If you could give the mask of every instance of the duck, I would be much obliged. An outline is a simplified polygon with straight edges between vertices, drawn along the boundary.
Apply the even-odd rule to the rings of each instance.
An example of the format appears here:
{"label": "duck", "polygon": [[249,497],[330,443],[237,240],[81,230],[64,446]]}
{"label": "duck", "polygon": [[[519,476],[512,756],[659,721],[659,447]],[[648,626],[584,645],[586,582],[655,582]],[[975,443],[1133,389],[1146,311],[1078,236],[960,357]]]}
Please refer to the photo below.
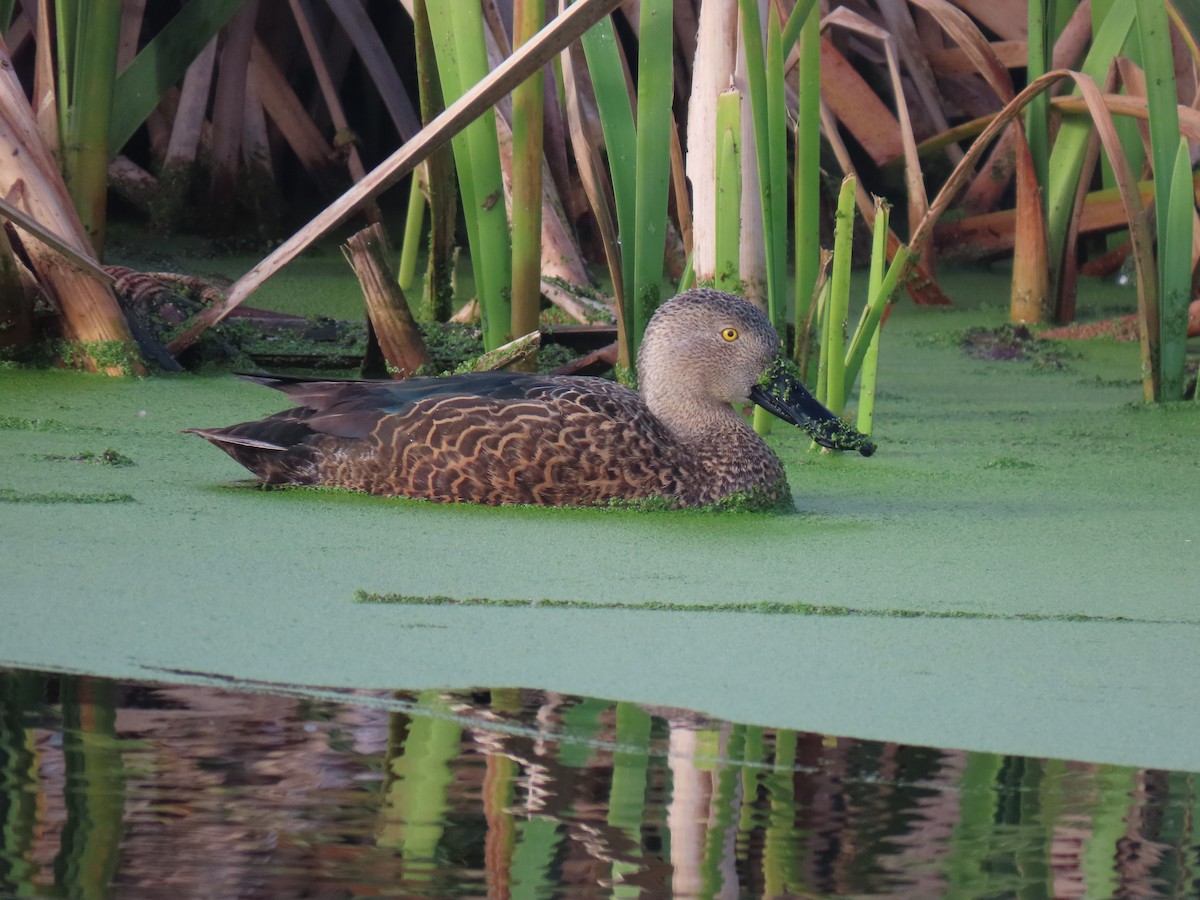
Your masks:
{"label": "duck", "polygon": [[274,375],[242,375],[247,380],[282,391],[296,406],[261,419],[221,428],[186,429],[223,450],[265,484],[337,487],[376,495],[492,505],[589,506],[655,501],[670,507],[700,507],[740,502],[749,507],[774,507],[792,500],[783,464],[734,406],[753,401],[788,423],[804,428],[822,445],[871,455],[874,445],[814,399],[781,355],[781,340],[765,313],[738,295],[696,287],[665,301],[648,321],[638,355],[639,391],[600,377],[547,375],[506,371],[397,380],[322,380]]}

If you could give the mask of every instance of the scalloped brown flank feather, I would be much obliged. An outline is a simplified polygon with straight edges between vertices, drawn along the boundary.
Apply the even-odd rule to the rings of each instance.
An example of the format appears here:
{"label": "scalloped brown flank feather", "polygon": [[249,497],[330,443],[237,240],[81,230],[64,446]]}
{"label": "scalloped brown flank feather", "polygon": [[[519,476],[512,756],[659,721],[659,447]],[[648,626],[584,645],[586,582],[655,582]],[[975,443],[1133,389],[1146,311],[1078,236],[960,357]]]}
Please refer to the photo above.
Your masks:
{"label": "scalloped brown flank feather", "polygon": [[[260,420],[217,429],[189,429],[222,449],[268,484],[335,486],[380,495],[487,504],[590,505],[656,499],[680,506],[704,506],[747,494],[755,506],[774,506],[791,496],[780,461],[729,403],[741,400],[778,351],[779,341],[765,316],[752,305],[732,295],[699,288],[665,302],[648,327],[639,360],[645,396],[605,379],[504,373],[388,381],[313,381],[265,376],[245,377],[281,390],[302,405]],[[737,328],[740,336],[733,342],[719,336],[726,328]]]}

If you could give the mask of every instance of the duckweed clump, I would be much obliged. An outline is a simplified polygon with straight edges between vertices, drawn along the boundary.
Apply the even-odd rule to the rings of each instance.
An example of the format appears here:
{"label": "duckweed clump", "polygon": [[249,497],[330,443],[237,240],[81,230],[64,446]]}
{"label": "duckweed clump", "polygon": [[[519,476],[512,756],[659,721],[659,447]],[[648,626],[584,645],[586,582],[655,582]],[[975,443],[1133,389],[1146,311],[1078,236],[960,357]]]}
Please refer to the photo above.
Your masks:
{"label": "duckweed clump", "polygon": [[936,611],[905,609],[867,609],[835,604],[813,604],[800,601],[745,601],[729,603],[684,603],[659,601],[631,602],[608,602],[566,599],[526,599],[478,597],[458,598],[446,595],[420,595],[371,592],[359,588],[352,597],[355,603],[389,605],[567,609],[571,610],[780,615],[903,619],[972,620],[1040,622],[1159,624],[1185,624],[1171,620],[1139,619],[1122,616],[1100,616],[1071,613],[1064,614],[1002,613],[966,610]]}
{"label": "duckweed clump", "polygon": [[29,419],[12,416],[0,416],[0,429],[5,430],[38,431],[73,431],[72,426],[58,420],[37,418]]}
{"label": "duckweed clump", "polygon": [[1035,337],[1025,325],[1007,323],[994,328],[979,327],[968,329],[961,333],[958,342],[964,353],[973,358],[991,361],[1027,361],[1032,363],[1035,369],[1046,371],[1060,371],[1068,368],[1066,360],[1072,355],[1058,342]]}
{"label": "duckweed clump", "polygon": [[84,369],[89,359],[101,370],[115,369],[127,377],[136,373],[140,360],[135,346],[118,340],[107,341],[62,341],[57,345],[58,353],[67,367]]}
{"label": "duckweed clump", "polygon": [[473,324],[446,322],[448,323],[423,323],[419,325],[431,362],[431,367],[434,372],[444,372],[454,369],[465,360],[477,357],[484,352],[482,331]]}
{"label": "duckweed clump", "polygon": [[987,469],[996,469],[1023,470],[1036,468],[1035,464],[1015,457],[1007,456],[1002,456],[990,460],[985,463],[983,467]]}
{"label": "duckweed clump", "polygon": [[23,492],[8,488],[0,488],[0,503],[58,504],[62,503],[83,504],[100,504],[136,502],[131,494],[110,492],[98,493],[38,492]]}
{"label": "duckweed clump", "polygon": [[108,448],[98,453],[91,451],[85,451],[71,456],[55,455],[49,455],[42,458],[52,461],[68,461],[88,463],[116,467],[127,467],[135,465],[132,459],[113,449]]}

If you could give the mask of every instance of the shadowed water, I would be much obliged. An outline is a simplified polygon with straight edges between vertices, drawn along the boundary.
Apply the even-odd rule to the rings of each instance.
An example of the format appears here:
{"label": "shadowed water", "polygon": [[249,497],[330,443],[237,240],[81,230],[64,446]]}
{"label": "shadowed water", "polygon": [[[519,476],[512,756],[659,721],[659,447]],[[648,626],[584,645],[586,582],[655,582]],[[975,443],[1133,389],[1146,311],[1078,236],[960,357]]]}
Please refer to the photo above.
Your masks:
{"label": "shadowed water", "polygon": [[1184,897],[1200,895],[1200,797],[1192,774],[905,746],[712,720],[698,713],[527,690],[341,693],[248,691],[192,684],[120,683],[89,677],[0,670],[0,897],[180,898],[529,897]]}

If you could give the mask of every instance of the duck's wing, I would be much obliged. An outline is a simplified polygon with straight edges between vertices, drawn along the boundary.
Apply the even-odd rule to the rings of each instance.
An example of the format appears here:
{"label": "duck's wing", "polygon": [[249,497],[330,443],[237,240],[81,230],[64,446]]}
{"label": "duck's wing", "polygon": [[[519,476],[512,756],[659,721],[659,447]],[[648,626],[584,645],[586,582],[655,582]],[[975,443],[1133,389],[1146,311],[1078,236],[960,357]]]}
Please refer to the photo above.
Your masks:
{"label": "duck's wing", "polygon": [[[530,373],[490,372],[438,377],[417,377],[400,380],[315,380],[301,377],[243,374],[239,377],[283,392],[302,409],[289,411],[293,420],[302,421],[309,431],[350,439],[362,438],[372,432],[382,417],[397,415],[402,416],[420,402],[454,398],[472,398],[502,402],[537,398],[560,387],[562,379]],[[265,424],[288,413],[282,413],[264,420]]]}

